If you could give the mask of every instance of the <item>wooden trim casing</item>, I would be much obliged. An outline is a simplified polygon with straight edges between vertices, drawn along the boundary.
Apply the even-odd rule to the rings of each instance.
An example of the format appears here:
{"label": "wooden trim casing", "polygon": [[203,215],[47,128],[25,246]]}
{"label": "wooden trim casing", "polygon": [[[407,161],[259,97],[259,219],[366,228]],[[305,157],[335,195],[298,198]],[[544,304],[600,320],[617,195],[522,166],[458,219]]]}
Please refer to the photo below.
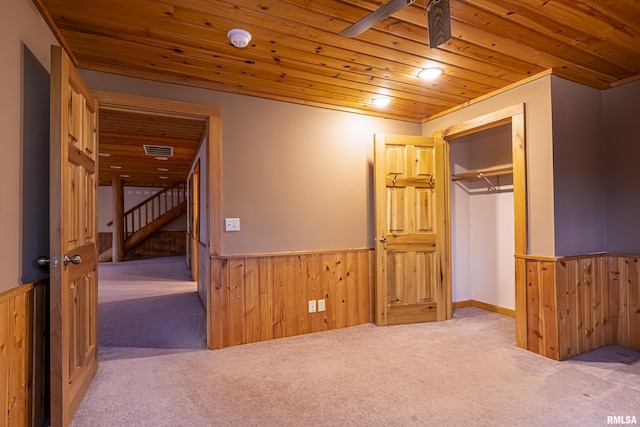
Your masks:
{"label": "wooden trim casing", "polygon": [[[120,93],[101,91],[94,91],[95,97],[103,108],[150,112],[161,115],[197,117],[207,120],[206,139],[206,150],[207,166],[204,174],[207,184],[207,195],[208,211],[206,217],[200,220],[206,221],[208,233],[206,242],[208,256],[200,255],[198,264],[205,262],[207,266],[214,264],[211,257],[218,256],[222,253],[222,187],[221,176],[222,154],[222,140],[220,111],[218,107],[188,103],[164,99],[159,99]],[[212,316],[211,295],[206,299],[207,333],[207,348],[212,348],[213,331],[209,329],[213,326]],[[211,272],[198,278],[207,281],[201,285],[207,288],[214,286]]]}
{"label": "wooden trim casing", "polygon": [[[384,191],[385,187],[385,175],[384,171],[385,165],[385,138],[383,134],[374,134],[374,167],[379,169],[373,172],[375,181],[374,186],[374,207],[385,205],[387,196]],[[386,227],[386,210],[383,215],[375,215],[375,233],[374,240],[376,248],[375,253],[375,270],[376,278],[375,283],[379,284],[386,283],[387,265],[387,258],[386,251],[378,250],[379,246],[384,244],[380,239],[380,234]],[[388,298],[388,291],[386,285],[376,286],[375,301],[375,323],[379,326],[386,326],[388,323],[386,313],[386,309]]]}
{"label": "wooden trim casing", "polygon": [[206,177],[208,185],[208,216],[207,220],[209,236],[208,237],[209,255],[212,257],[222,255],[222,236],[223,230],[222,207],[222,145],[221,120],[219,115],[209,117],[207,132],[207,160]]}
{"label": "wooden trim casing", "polygon": [[452,270],[451,257],[450,208],[450,185],[449,146],[441,135],[434,136],[435,153],[436,195],[436,219],[437,241],[436,245],[439,249],[436,264],[436,274],[438,278],[438,298],[437,302],[438,306],[444,306],[446,310],[438,310],[438,321],[446,320],[451,318],[453,314],[452,301]]}
{"label": "wooden trim casing", "polygon": [[[450,140],[455,138],[505,124],[511,123],[514,208],[514,249],[515,255],[528,253],[528,225],[526,151],[525,103],[511,106],[449,127],[433,133],[436,140],[444,140],[444,145],[441,151],[444,158],[436,164],[442,164],[445,169],[444,175],[447,185],[442,186],[444,191],[438,192],[446,197],[444,204],[447,210],[445,217],[446,221],[443,225],[445,230],[447,254],[445,260],[447,266],[448,288],[449,294],[447,304],[451,305],[452,274],[451,269],[451,239],[450,184],[451,178],[449,169],[450,159]],[[516,259],[515,268],[515,290],[516,346],[527,349],[527,329],[526,270],[523,262]]]}

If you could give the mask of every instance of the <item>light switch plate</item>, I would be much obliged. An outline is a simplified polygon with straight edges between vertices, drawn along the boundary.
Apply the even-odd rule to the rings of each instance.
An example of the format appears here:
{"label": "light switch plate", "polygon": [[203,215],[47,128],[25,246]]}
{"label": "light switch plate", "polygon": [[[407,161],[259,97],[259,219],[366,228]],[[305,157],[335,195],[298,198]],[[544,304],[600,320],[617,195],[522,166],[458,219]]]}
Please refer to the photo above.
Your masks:
{"label": "light switch plate", "polygon": [[240,231],[240,219],[238,218],[225,218],[225,231]]}

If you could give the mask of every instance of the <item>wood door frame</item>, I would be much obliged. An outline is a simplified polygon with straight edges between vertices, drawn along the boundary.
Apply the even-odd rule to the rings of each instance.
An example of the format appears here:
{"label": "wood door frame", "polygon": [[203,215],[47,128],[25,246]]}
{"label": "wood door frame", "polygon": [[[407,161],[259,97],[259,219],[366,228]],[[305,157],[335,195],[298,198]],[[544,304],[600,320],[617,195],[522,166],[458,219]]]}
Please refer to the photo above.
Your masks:
{"label": "wood door frame", "polygon": [[201,175],[200,159],[197,159],[194,167],[189,179],[191,183],[190,208],[192,215],[190,219],[191,223],[191,239],[189,243],[191,254],[191,261],[192,277],[194,281],[198,281],[199,273],[199,262],[198,245],[200,241],[200,173]]}
{"label": "wood door frame", "polygon": [[446,239],[445,274],[447,282],[447,319],[452,316],[452,278],[451,255],[451,212],[450,186],[451,182],[450,163],[450,141],[455,138],[505,124],[511,124],[512,157],[513,167],[514,219],[514,254],[516,258],[515,271],[515,298],[516,342],[518,347],[527,348],[526,284],[526,271],[524,263],[519,262],[519,256],[528,254],[529,243],[528,238],[528,230],[526,148],[525,103],[518,104],[462,122],[434,132],[433,135],[436,139],[437,155],[437,164],[444,168],[444,174],[439,176],[446,177],[446,182],[442,183],[438,197],[444,197],[443,203],[446,208],[444,228],[444,235]]}
{"label": "wood door frame", "polygon": [[[127,94],[103,91],[93,91],[96,98],[101,108],[116,109],[154,113],[161,115],[177,116],[206,119],[206,145],[205,149],[206,165],[204,176],[206,182],[207,212],[204,219],[206,223],[208,232],[206,243],[210,257],[221,255],[222,241],[222,192],[221,169],[222,157],[221,140],[221,124],[220,111],[218,107]],[[210,299],[207,299],[206,308],[207,347],[211,349],[211,320],[212,310],[210,304]],[[210,287],[211,281],[210,274],[204,274],[198,280],[203,280],[206,290]],[[207,265],[211,264],[209,259]]]}

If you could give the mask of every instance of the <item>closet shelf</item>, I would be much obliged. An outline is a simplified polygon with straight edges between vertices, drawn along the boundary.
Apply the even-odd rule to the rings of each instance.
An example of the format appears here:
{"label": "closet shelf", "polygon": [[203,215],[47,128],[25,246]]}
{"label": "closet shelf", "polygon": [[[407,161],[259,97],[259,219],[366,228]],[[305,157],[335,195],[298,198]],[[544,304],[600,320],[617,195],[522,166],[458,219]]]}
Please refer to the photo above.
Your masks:
{"label": "closet shelf", "polygon": [[452,175],[452,181],[462,181],[479,180],[488,177],[512,174],[513,172],[513,166],[514,165],[510,164],[468,171]]}

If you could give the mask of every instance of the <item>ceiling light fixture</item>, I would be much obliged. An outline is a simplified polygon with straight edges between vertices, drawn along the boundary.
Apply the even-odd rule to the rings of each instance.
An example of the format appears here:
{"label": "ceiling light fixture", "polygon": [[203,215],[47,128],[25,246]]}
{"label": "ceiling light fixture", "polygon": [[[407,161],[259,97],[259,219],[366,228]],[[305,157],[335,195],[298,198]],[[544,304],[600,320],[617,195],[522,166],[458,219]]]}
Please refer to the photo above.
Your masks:
{"label": "ceiling light fixture", "polygon": [[391,98],[384,96],[380,96],[375,98],[372,100],[373,105],[377,106],[378,107],[384,107],[388,106],[391,102]]}
{"label": "ceiling light fixture", "polygon": [[124,178],[128,178],[131,176],[127,174],[121,174],[120,177]]}
{"label": "ceiling light fixture", "polygon": [[122,166],[117,165],[113,165],[111,166],[110,167],[110,168],[115,169],[122,169]]}
{"label": "ceiling light fixture", "polygon": [[443,74],[443,69],[439,67],[430,67],[422,70],[418,73],[418,77],[424,80],[432,80]]}
{"label": "ceiling light fixture", "polygon": [[169,159],[166,157],[159,156],[155,157],[156,160],[165,161]]}
{"label": "ceiling light fixture", "polygon": [[165,180],[169,178],[166,176],[159,176],[159,179],[162,179]]}
{"label": "ceiling light fixture", "polygon": [[99,156],[102,157],[109,157],[112,155],[109,153],[103,152],[99,152]]}
{"label": "ceiling light fixture", "polygon": [[157,167],[157,170],[162,172],[166,172],[170,169],[164,168],[159,167],[158,169]]}
{"label": "ceiling light fixture", "polygon": [[238,48],[242,48],[246,47],[249,43],[252,37],[250,33],[242,29],[233,29],[226,33],[233,46]]}

